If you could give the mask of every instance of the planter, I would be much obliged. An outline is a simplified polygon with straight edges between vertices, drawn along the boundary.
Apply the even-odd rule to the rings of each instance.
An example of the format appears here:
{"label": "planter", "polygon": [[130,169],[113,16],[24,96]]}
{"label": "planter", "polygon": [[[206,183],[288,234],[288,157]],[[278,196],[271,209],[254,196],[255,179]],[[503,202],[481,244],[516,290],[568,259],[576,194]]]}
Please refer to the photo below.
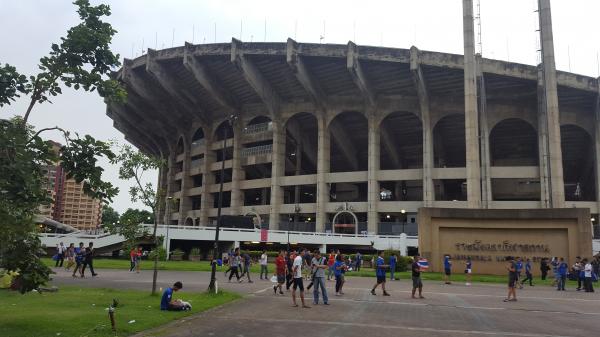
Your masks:
{"label": "planter", "polygon": [[202,259],[202,255],[189,255],[188,258],[189,261],[201,261]]}
{"label": "planter", "polygon": [[183,255],[171,255],[170,258],[170,260],[175,261],[182,261],[183,259]]}

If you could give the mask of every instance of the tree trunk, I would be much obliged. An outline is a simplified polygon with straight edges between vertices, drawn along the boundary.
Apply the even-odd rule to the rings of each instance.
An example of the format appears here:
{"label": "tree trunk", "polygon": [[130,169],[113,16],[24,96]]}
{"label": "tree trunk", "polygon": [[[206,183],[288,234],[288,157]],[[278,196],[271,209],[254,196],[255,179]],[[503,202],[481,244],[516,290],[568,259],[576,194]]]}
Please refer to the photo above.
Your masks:
{"label": "tree trunk", "polygon": [[36,102],[36,101],[32,96],[32,98],[23,119],[25,124],[27,124],[29,116]]}

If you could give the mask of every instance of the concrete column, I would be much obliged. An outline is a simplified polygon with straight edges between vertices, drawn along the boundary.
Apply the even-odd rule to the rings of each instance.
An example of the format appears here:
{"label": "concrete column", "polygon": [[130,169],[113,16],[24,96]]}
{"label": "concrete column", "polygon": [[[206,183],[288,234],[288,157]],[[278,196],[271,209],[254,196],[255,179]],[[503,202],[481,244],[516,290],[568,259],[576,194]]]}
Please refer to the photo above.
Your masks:
{"label": "concrete column", "polygon": [[273,128],[273,141],[272,158],[271,181],[270,209],[269,220],[269,229],[275,230],[279,229],[280,213],[280,208],[283,201],[283,189],[281,185],[281,179],[285,174],[284,169],[285,171],[285,126],[281,120],[273,120],[272,126]]}
{"label": "concrete column", "polygon": [[479,103],[478,108],[479,114],[480,146],[481,182],[482,208],[489,208],[492,200],[491,182],[491,178],[489,136],[489,132],[487,109],[487,101],[485,85],[485,78],[484,78],[481,66],[482,62],[480,54],[476,55],[477,69],[477,79],[479,95]]}
{"label": "concrete column", "polygon": [[368,206],[367,219],[368,217],[367,229],[369,233],[377,233],[379,218],[378,212],[379,192],[378,174],[380,166],[380,132],[378,120],[374,113],[370,113],[368,117]]}
{"label": "concrete column", "polygon": [[477,208],[481,207],[480,157],[479,154],[479,129],[477,105],[476,70],[474,39],[473,0],[463,0],[464,60],[464,88],[465,122],[466,160],[467,192],[468,208]]}
{"label": "concrete column", "polygon": [[550,205],[554,208],[560,208],[564,207],[564,187],[561,144],[560,127],[559,110],[556,73],[553,40],[550,0],[539,0],[539,12],[543,75],[544,93],[547,123],[548,163],[550,175]]}
{"label": "concrete column", "polygon": [[598,86],[598,90],[596,102],[595,113],[595,121],[596,119],[595,128],[595,159],[596,179],[595,181],[596,185],[596,190],[597,208],[600,213],[600,76],[597,80]]}
{"label": "concrete column", "polygon": [[548,161],[548,142],[546,110],[544,95],[543,75],[541,65],[538,68],[537,102],[538,136],[539,167],[540,173],[540,203],[542,208],[551,208],[550,197],[549,170]]}
{"label": "concrete column", "polygon": [[215,183],[215,176],[210,169],[213,162],[215,162],[215,153],[211,150],[211,145],[213,142],[213,138],[207,135],[213,133],[207,131],[205,135],[205,146],[204,161],[202,167],[202,175],[201,200],[200,223],[201,226],[209,226],[209,210],[214,206],[214,199],[210,192],[210,186]]}
{"label": "concrete column", "polygon": [[327,175],[330,171],[330,137],[325,114],[321,114],[317,116],[318,132],[318,143],[317,166],[317,195],[316,228],[316,232],[325,232],[325,223],[328,221],[327,216],[326,207],[329,201],[329,187],[326,180]]}
{"label": "concrete column", "polygon": [[165,216],[164,225],[170,225],[171,215],[173,211],[169,204],[171,202],[167,197],[172,197],[173,193],[174,169],[176,154],[172,153],[169,156],[167,166],[168,164],[167,179],[167,183],[165,203]]}
{"label": "concrete column", "polygon": [[401,256],[407,256],[407,237],[406,233],[401,233],[400,236],[399,245],[399,249]]}
{"label": "concrete column", "polygon": [[179,210],[180,216],[179,225],[185,225],[185,221],[187,217],[187,213],[191,208],[191,202],[187,195],[187,191],[192,185],[190,174],[190,151],[189,146],[187,146],[184,155],[182,174],[181,192],[180,206]]}
{"label": "concrete column", "polygon": [[231,193],[231,198],[230,215],[241,215],[241,207],[243,204],[243,199],[242,192],[240,189],[240,182],[245,179],[245,175],[241,166],[242,136],[242,127],[243,121],[240,119],[233,123],[233,147],[232,170]]}

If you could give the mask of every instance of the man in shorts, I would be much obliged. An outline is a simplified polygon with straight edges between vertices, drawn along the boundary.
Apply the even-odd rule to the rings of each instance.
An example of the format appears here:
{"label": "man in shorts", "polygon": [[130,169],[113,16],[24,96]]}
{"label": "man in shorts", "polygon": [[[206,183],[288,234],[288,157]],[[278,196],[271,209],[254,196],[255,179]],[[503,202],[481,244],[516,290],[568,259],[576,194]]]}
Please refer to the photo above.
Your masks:
{"label": "man in shorts", "polygon": [[372,295],[376,295],[375,290],[380,284],[381,284],[383,291],[383,295],[386,296],[390,296],[390,294],[386,291],[385,287],[386,279],[386,269],[390,266],[385,264],[384,256],[384,252],[380,251],[378,255],[379,255],[376,262],[376,274],[377,282],[372,289],[371,292]]}
{"label": "man in shorts", "polygon": [[516,265],[513,256],[508,256],[506,259],[507,263],[506,268],[508,272],[508,295],[504,302],[517,301],[516,294],[516,284],[518,280]]}
{"label": "man in shorts", "polygon": [[292,298],[294,307],[298,307],[298,304],[296,302],[296,291],[299,287],[300,291],[300,297],[302,304],[302,308],[311,308],[305,304],[304,291],[303,279],[302,274],[303,258],[306,252],[306,249],[302,249],[300,254],[295,257],[293,261],[292,270],[293,279]]}
{"label": "man in shorts", "polygon": [[282,288],[283,285],[286,281],[287,266],[283,250],[281,250],[278,257],[277,257],[275,261],[276,269],[277,285],[273,286],[274,292],[274,294],[277,294],[277,289],[279,289],[279,294],[283,295]]}
{"label": "man in shorts", "polygon": [[424,296],[422,296],[422,292],[423,284],[420,275],[421,271],[421,267],[418,262],[420,258],[419,254],[416,254],[413,259],[413,262],[411,267],[412,273],[412,281],[413,285],[412,290],[412,299],[416,299],[415,295],[417,288],[419,293],[419,297],[417,298],[424,299]]}
{"label": "man in shorts", "polygon": [[451,258],[450,256],[446,254],[444,257],[444,262],[443,260],[444,266],[444,278],[445,284],[451,284],[451,273],[452,263]]}

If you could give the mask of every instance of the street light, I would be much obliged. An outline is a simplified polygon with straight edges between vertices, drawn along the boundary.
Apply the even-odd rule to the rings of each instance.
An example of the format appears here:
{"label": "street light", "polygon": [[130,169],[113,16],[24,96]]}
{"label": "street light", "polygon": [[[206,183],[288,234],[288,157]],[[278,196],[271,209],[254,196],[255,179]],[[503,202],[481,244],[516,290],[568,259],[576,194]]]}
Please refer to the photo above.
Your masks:
{"label": "street light", "polygon": [[[226,143],[228,136],[228,127],[224,127],[223,134],[224,134],[222,150],[222,155],[220,179],[220,186],[219,190],[218,201],[217,222],[215,230],[215,237],[213,247],[213,258],[211,264],[211,278],[208,290],[216,293],[217,288],[216,283],[216,261],[219,255],[219,238],[220,226],[222,221],[222,217],[221,215],[222,211],[223,191],[224,177],[225,165]],[[233,113],[227,118],[228,126],[233,128],[233,124],[237,118]]]}
{"label": "street light", "polygon": [[402,231],[402,233],[405,233],[406,216],[406,210],[402,209],[401,212],[401,214],[403,214]]}

